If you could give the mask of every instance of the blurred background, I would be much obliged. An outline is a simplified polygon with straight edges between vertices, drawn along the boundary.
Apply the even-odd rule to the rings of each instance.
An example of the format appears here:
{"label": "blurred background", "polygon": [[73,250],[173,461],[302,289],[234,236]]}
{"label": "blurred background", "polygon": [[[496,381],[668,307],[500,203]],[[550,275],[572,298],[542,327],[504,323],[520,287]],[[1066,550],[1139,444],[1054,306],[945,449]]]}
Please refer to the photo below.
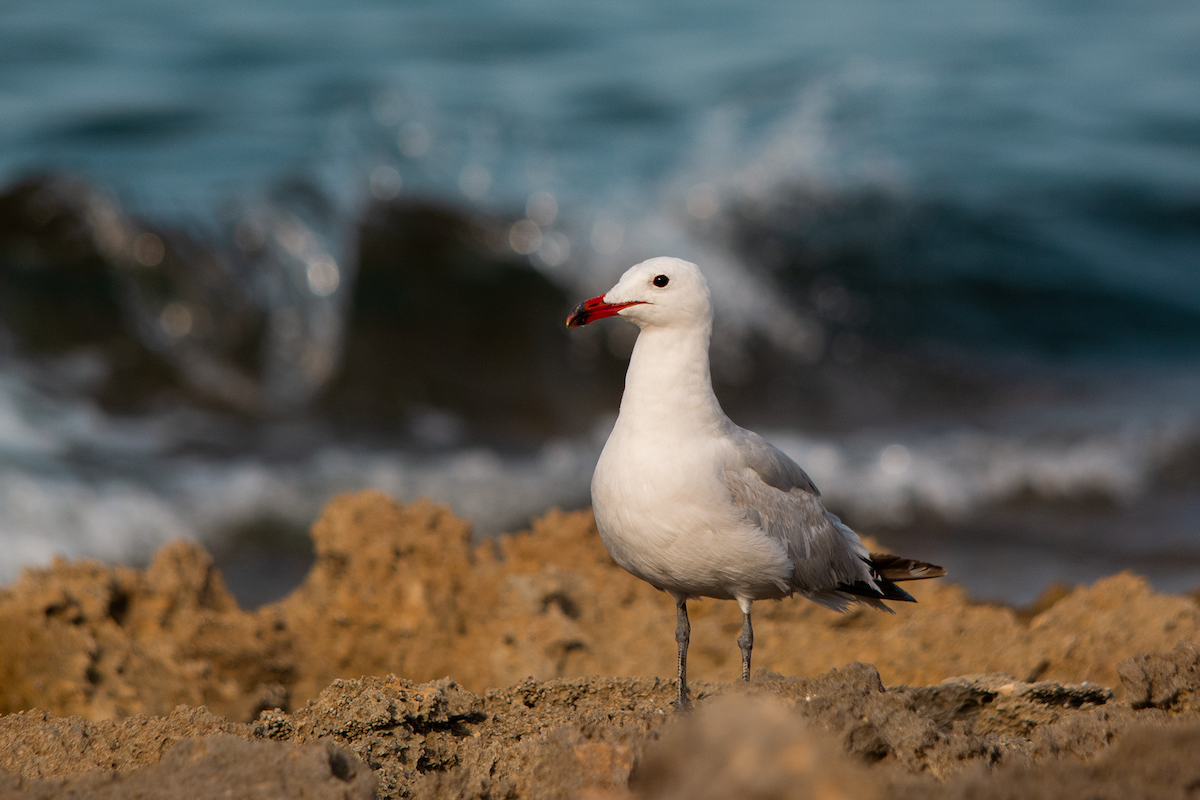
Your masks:
{"label": "blurred background", "polygon": [[276,598],[300,579],[310,558],[305,530],[331,493],[373,486],[404,500],[427,494],[473,520],[478,536],[516,529],[551,507],[585,508],[591,471],[614,417],[635,328],[619,321],[566,333],[565,314],[643,258],[667,253],[699,262],[713,283],[718,315],[712,353],[717,393],[735,421],[763,432],[808,469],[833,511],[905,554],[941,563],[977,597],[1027,603],[1052,581],[1081,582],[1130,568],[1171,592],[1200,586],[1200,4],[1185,0],[1071,2],[908,0],[677,2],[194,0],[8,0],[0,9],[0,582],[60,554],[140,564],[167,538],[193,536],[212,548],[244,605]]}

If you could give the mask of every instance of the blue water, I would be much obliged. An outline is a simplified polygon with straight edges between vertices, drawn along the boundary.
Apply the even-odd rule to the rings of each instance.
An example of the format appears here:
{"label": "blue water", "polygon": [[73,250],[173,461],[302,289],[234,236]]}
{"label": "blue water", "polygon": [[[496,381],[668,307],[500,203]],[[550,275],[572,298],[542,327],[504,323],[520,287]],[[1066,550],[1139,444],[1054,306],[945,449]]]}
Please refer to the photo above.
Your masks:
{"label": "blue water", "polygon": [[[783,138],[798,150],[759,170],[778,179],[851,193],[882,188],[907,209],[939,218],[918,222],[915,253],[896,257],[868,282],[905,283],[950,296],[950,309],[932,312],[944,329],[972,291],[1034,291],[1037,317],[1082,301],[1085,313],[1104,314],[1110,294],[1151,303],[1128,324],[1139,328],[1164,305],[1194,332],[1200,292],[1195,270],[1200,172],[1200,67],[1195,47],[1200,9],[1184,0],[1145,4],[919,3],[853,2],[672,5],[523,3],[437,4],[200,3],[10,4],[1,13],[0,175],[12,178],[35,168],[76,171],[117,194],[128,207],[153,217],[191,223],[297,175],[316,181],[353,211],[374,164],[396,164],[405,190],[463,199],[458,183],[465,167],[482,166],[490,179],[468,202],[515,209],[535,190],[549,190],[580,223],[604,211],[635,220],[660,207],[671,179],[727,180]],[[1021,334],[1021,319],[971,320],[965,333],[977,340]],[[1039,319],[1027,333],[1034,348],[1054,350],[1059,330]],[[404,157],[397,140],[415,130],[429,139],[421,156]],[[758,193],[774,188],[763,174],[746,177]],[[1121,346],[1140,332],[1120,330]]]}
{"label": "blue water", "polygon": [[[502,220],[537,218],[543,247],[514,252],[572,299],[603,290],[625,266],[652,254],[681,254],[708,270],[718,296],[716,370],[727,386],[764,386],[733,402],[739,412],[774,428],[844,514],[945,562],[977,593],[1025,600],[1051,579],[1086,580],[1131,564],[1173,590],[1200,584],[1200,392],[1200,5],[1182,0],[1075,3],[844,0],[807,3],[303,2],[9,2],[0,7],[0,186],[36,173],[76,176],[131,223],[181,231],[220,250],[285,186],[305,182],[327,198],[330,210],[310,231],[342,281],[300,311],[307,341],[335,363],[353,288],[355,232],[374,202],[419,199]],[[171,409],[120,418],[29,378],[32,363],[16,349],[0,365],[0,540],[8,543],[2,575],[60,552],[134,560],[172,534],[221,541],[222,532],[262,517],[303,525],[331,491],[373,484],[404,498],[428,492],[472,516],[484,532],[513,527],[550,504],[582,505],[598,433],[552,433],[516,457],[462,432],[463,422],[436,402],[407,414],[434,456],[399,445],[368,447],[321,435],[284,466],[250,447],[235,458],[173,457]],[[794,362],[845,370],[806,418],[787,410]],[[274,388],[307,409],[330,379],[322,372],[303,384],[280,345]],[[907,387],[930,381],[932,400],[893,399],[896,370]],[[578,346],[627,350],[627,334],[606,331]],[[254,297],[277,323],[285,304],[269,291]],[[168,325],[170,308],[155,306],[127,313]],[[776,354],[745,367],[756,340]],[[286,257],[267,277],[288,286]],[[976,387],[957,399],[949,373]],[[533,197],[553,197],[555,213],[537,212]],[[318,293],[311,250],[307,286]]]}
{"label": "blue water", "polygon": [[685,164],[714,114],[739,115],[749,131],[741,146],[795,108],[805,94],[819,94],[831,141],[825,170],[891,169],[921,192],[977,202],[1106,184],[1139,187],[1153,195],[1194,195],[1198,171],[1200,70],[1195,46],[1200,10],[1184,0],[1145,3],[894,3],[860,2],[716,4],[558,3],[136,3],[8,3],[3,13],[3,170],[8,176],[34,165],[76,168],[149,204],[188,203],[251,191],[294,170],[325,170],[343,146],[363,148],[355,157],[370,161],[368,143],[342,141],[371,106],[382,129],[417,120],[431,128],[434,152],[446,163],[473,156],[496,171],[499,198],[519,199],[538,168],[580,197],[648,189]]}

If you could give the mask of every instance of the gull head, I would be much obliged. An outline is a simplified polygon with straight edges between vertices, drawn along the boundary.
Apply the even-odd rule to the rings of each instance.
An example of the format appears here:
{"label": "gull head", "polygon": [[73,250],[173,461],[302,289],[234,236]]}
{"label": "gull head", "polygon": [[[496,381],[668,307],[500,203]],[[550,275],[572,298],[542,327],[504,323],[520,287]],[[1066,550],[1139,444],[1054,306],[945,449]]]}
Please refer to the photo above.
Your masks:
{"label": "gull head", "polygon": [[633,322],[640,328],[711,326],[712,316],[711,298],[707,282],[696,264],[672,257],[656,257],[635,265],[625,272],[617,284],[604,295],[589,299],[578,305],[567,319],[567,328],[578,327],[605,317],[620,316]]}

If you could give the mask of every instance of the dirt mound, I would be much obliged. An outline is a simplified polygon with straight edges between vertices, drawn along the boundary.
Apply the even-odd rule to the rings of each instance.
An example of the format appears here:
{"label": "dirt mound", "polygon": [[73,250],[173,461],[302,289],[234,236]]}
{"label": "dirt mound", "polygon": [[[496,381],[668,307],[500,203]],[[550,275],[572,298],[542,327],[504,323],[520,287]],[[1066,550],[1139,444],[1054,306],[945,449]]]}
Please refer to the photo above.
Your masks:
{"label": "dirt mound", "polygon": [[290,655],[286,630],[274,626],[267,615],[242,612],[227,590],[208,553],[196,544],[181,541],[163,547],[146,570],[107,566],[94,561],[57,561],[47,570],[26,570],[15,584],[0,591],[0,711],[7,712],[36,708],[93,719],[118,719],[137,714],[166,714],[178,704],[207,705],[222,715],[238,720],[250,720],[260,708],[278,706],[295,680],[295,659]]}
{"label": "dirt mound", "polygon": [[[428,501],[402,506],[377,492],[336,497],[313,527],[317,561],[302,586],[280,602],[254,611],[239,610],[203,548],[181,541],[164,548],[146,570],[61,560],[46,570],[29,570],[0,594],[0,713],[35,708],[96,720],[169,713],[177,704],[202,705],[231,720],[252,721],[260,710],[299,708],[334,679],[394,673],[422,682],[449,675],[474,692],[521,681],[587,675],[653,676],[674,674],[674,607],[670,598],[620,570],[603,551],[590,514],[551,511],[528,531],[473,545],[468,524]],[[1117,662],[1138,652],[1167,652],[1179,641],[1200,639],[1200,606],[1192,598],[1154,593],[1139,577],[1124,573],[1070,591],[1029,620],[1010,608],[971,603],[960,588],[944,580],[913,584],[918,605],[899,604],[893,617],[864,608],[841,616],[800,599],[755,605],[755,664],[786,675],[813,675],[856,661],[875,664],[887,684],[930,685],[956,675],[1002,672],[1024,679],[1118,686]],[[734,603],[692,603],[691,675],[698,680],[727,680],[738,673],[740,614]]]}
{"label": "dirt mound", "polygon": [[127,774],[101,770],[83,773],[71,779],[47,780],[0,772],[0,796],[36,800],[115,800],[132,797],[148,800],[187,798],[191,800],[369,800],[376,797],[377,780],[373,772],[356,756],[328,742],[300,747],[271,742],[249,741],[225,733],[211,737],[183,739],[168,749],[159,762]]}
{"label": "dirt mound", "polygon": [[1159,708],[1168,710],[1200,712],[1200,644],[1181,640],[1170,654],[1142,653],[1118,663],[1117,669],[1126,692],[1127,699],[1134,708]]}
{"label": "dirt mound", "polygon": [[18,798],[119,797],[346,797],[515,798],[674,796],[933,798],[945,797],[1181,795],[1200,782],[1194,751],[1200,739],[1200,608],[1193,598],[1157,594],[1129,573],[1047,597],[1036,613],[970,602],[959,587],[943,581],[915,584],[916,606],[901,605],[894,616],[863,610],[840,616],[801,600],[756,605],[756,675],[749,685],[719,682],[738,673],[740,614],[734,603],[694,603],[691,660],[696,713],[673,715],[673,674],[674,603],[613,565],[599,541],[590,514],[551,512],[528,531],[473,545],[468,524],[429,502],[402,506],[379,494],[366,492],[335,498],[312,529],[318,559],[303,584],[282,601],[251,612],[237,607],[204,549],[182,541],[164,548],[146,570],[62,560],[0,591],[0,776],[0,796]]}
{"label": "dirt mound", "polygon": [[224,723],[203,711],[178,710],[168,717],[96,723],[27,713],[2,718],[0,749],[0,793],[11,798],[67,798],[103,789],[109,796],[188,797],[248,796],[365,797],[376,787],[383,798],[729,797],[926,798],[985,796],[1181,796],[1200,779],[1194,748],[1200,740],[1200,714],[1191,710],[1135,709],[1095,685],[1026,684],[1001,674],[955,679],[931,687],[884,687],[872,666],[855,664],[812,678],[787,678],[761,669],[749,685],[697,682],[694,714],[672,714],[673,685],[656,679],[579,678],[532,681],[477,696],[448,679],[419,685],[393,676],[336,681],[297,713],[266,712],[255,725]]}

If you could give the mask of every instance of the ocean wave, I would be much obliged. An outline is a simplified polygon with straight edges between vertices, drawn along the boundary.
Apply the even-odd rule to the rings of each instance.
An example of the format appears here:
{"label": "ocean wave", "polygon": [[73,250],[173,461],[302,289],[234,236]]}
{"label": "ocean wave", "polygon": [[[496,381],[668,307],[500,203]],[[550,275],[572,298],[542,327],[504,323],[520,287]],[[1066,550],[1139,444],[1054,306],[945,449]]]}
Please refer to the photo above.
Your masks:
{"label": "ocean wave", "polygon": [[1015,502],[1126,504],[1150,494],[1157,476],[1174,458],[1200,445],[1200,419],[1167,418],[1157,420],[1119,423],[1115,428],[1089,431],[992,432],[960,430],[934,435],[870,435],[837,442],[788,434],[773,437],[778,445],[806,468],[824,494],[828,504],[865,524],[908,525],[922,513],[950,521],[966,520],[989,508]]}
{"label": "ocean wave", "polygon": [[[91,556],[122,562],[142,562],[162,542],[178,536],[196,537],[218,550],[255,523],[274,520],[298,531],[310,523],[330,496],[338,492],[374,487],[404,501],[430,496],[472,521],[479,537],[518,528],[550,507],[578,508],[587,505],[590,476],[609,422],[587,436],[553,441],[528,456],[505,455],[489,448],[463,448],[436,455],[325,446],[297,459],[161,457],[126,462],[125,468],[97,470],[44,456],[63,447],[27,447],[18,430],[0,456],[0,579],[10,579],[21,566],[46,563],[52,555]],[[1103,403],[1059,407],[1056,414],[987,428],[962,424],[931,432],[916,427],[823,437],[789,430],[767,431],[768,437],[809,471],[830,507],[857,525],[903,527],[920,517],[962,522],[1009,504],[1102,504],[1117,508],[1153,496],[1164,470],[1200,449],[1200,413],[1168,404],[1131,415],[1118,391]],[[60,428],[61,441],[79,440],[78,429]],[[1130,546],[1154,548],[1153,534]]]}
{"label": "ocean wave", "polygon": [[98,558],[119,563],[144,563],[160,545],[174,538],[197,538],[215,551],[231,545],[241,532],[266,522],[298,533],[313,522],[324,503],[338,492],[375,488],[405,502],[429,496],[472,522],[478,537],[518,529],[553,506],[583,507],[598,450],[592,445],[553,442],[531,456],[505,457],[484,449],[470,449],[438,457],[419,457],[397,452],[362,453],[331,446],[287,465],[246,458],[234,461],[160,460],[119,476],[66,468],[36,469],[27,464],[0,463],[0,581],[12,580],[21,568],[46,564],[55,556]]}
{"label": "ocean wave", "polygon": [[[700,263],[712,282],[717,310],[712,356],[718,392],[732,416],[775,437],[811,472],[832,506],[852,520],[900,527],[924,516],[967,521],[1001,505],[1092,502],[1133,505],[1158,492],[1159,477],[1196,448],[1199,388],[1189,382],[1200,347],[1192,104],[1177,65],[1195,62],[1186,6],[1170,0],[1113,59],[1108,33],[1127,20],[1123,9],[1081,7],[1066,14],[1003,6],[1012,39],[993,42],[990,26],[940,25],[940,6],[865,14],[832,6],[805,25],[781,25],[771,4],[688,16],[687,26],[645,26],[533,4],[529,9],[474,8],[484,25],[465,37],[437,12],[349,7],[337,19],[350,27],[314,52],[310,33],[328,27],[327,15],[266,3],[262,29],[245,30],[242,6],[216,1],[190,24],[121,27],[136,8],[108,8],[102,28],[118,47],[78,49],[74,30],[35,10],[4,28],[29,90],[4,138],[0,200],[0,577],[59,553],[136,561],[168,537],[192,535],[216,546],[261,519],[303,527],[333,491],[374,486],[405,500],[427,493],[472,518],[483,534],[514,527],[553,504],[583,505],[598,444],[591,430],[617,407],[633,327],[619,323],[565,334],[564,314],[642,258],[670,253]],[[159,78],[131,85],[117,108],[109,91],[131,67]],[[184,49],[134,46],[146,29]],[[620,60],[619,74],[597,76],[597,57]],[[1145,101],[1139,85],[1184,87]],[[694,48],[696,32],[716,32],[712,48]],[[1181,377],[1145,381],[1136,369]]]}

